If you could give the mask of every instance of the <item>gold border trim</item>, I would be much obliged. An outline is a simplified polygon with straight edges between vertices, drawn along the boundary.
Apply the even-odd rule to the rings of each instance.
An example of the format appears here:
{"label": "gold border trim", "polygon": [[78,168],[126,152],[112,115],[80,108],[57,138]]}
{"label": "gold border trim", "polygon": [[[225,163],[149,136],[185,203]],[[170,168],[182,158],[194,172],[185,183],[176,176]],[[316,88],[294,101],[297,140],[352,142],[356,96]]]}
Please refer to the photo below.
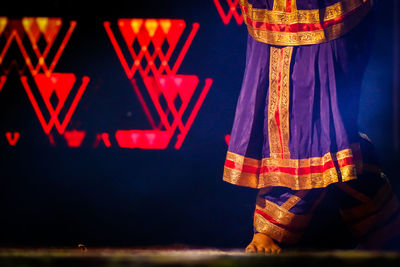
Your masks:
{"label": "gold border trim", "polygon": [[[239,0],[242,10],[243,17],[248,29],[249,34],[256,40],[262,42],[275,45],[291,46],[315,44],[329,41],[337,38],[345,34],[357,25],[365,16],[370,10],[375,0],[367,0],[364,4],[364,0],[343,0],[337,3],[323,9],[305,10],[294,10],[291,12],[274,11],[253,8],[251,4],[246,0]],[[264,29],[260,29],[254,28],[246,22],[248,17],[255,22],[259,22],[282,25],[288,25],[308,23],[321,23],[336,19],[349,13],[354,12],[342,22],[328,27],[322,30],[306,31],[292,33],[290,32],[271,31]],[[243,11],[247,8],[247,12]],[[320,14],[323,14],[322,19]]]}
{"label": "gold border trim", "polygon": [[272,223],[267,220],[261,215],[256,213],[255,215],[254,213],[254,226],[256,230],[257,231],[261,233],[267,234],[268,236],[277,241],[283,243],[289,243],[287,244],[295,243],[301,238],[302,234],[303,233],[293,233],[282,228]]}
{"label": "gold border trim", "polygon": [[[313,212],[318,205],[319,205],[326,194],[324,190],[319,197],[314,202],[309,211],[305,214],[296,214],[289,212],[289,209],[295,205],[303,197],[308,194],[309,190],[303,190],[298,192],[287,200],[287,201],[280,206],[279,205],[264,198],[263,195],[268,194],[271,188],[261,188],[257,196],[256,206],[256,210],[259,210],[265,213],[281,225],[275,224],[269,221],[260,214],[255,212],[254,215],[254,228],[259,232],[266,234],[279,242],[288,243],[295,243],[300,239],[307,227],[312,217]],[[294,228],[291,231],[283,228],[280,225],[290,228]]]}
{"label": "gold border trim", "polygon": [[[270,46],[270,72],[269,82],[268,119],[268,133],[271,158],[290,158],[289,143],[289,92],[290,70],[290,66],[293,49],[293,47],[287,47],[279,48]],[[277,120],[275,115],[276,111],[279,116],[279,123]]]}
{"label": "gold border trim", "polygon": [[261,197],[257,197],[256,209],[260,210],[271,216],[274,220],[283,225],[289,226],[294,224],[296,229],[305,229],[308,224],[311,218],[311,214],[305,215],[297,215],[288,211],[288,210],[283,207],[276,204]]}
{"label": "gold border trim", "polygon": [[[300,175],[286,173],[277,171],[273,172],[256,173],[246,172],[241,169],[233,169],[224,165],[223,180],[236,185],[254,188],[260,188],[272,186],[282,186],[290,188],[294,190],[301,190],[325,187],[333,183],[341,181],[343,182],[356,179],[357,175],[356,170],[356,166],[353,164],[340,167],[341,179],[339,179],[338,170],[334,167],[328,169],[321,173],[312,173]],[[353,157],[352,149],[346,149],[338,152],[333,157],[333,153],[328,153],[321,157],[317,157],[306,159],[293,159],[271,158],[265,158],[258,160],[242,156],[228,151],[226,158],[240,168],[244,166],[259,170],[264,167],[281,167],[304,168],[323,165],[330,161],[340,160]],[[357,148],[357,145],[352,145],[352,147]]]}
{"label": "gold border trim", "polygon": [[286,202],[281,205],[281,207],[287,210],[289,210],[293,207],[303,198],[307,195],[309,191],[307,190],[301,190],[297,192],[295,193],[297,194],[292,195]]}
{"label": "gold border trim", "polygon": [[[239,0],[244,17],[249,17],[252,21],[273,24],[283,24],[288,25],[301,23],[302,24],[308,24],[325,22],[342,16],[349,12],[358,8],[362,5],[373,5],[374,0],[367,0],[368,4],[361,0],[343,0],[322,9],[300,10],[293,8],[293,2],[291,12],[284,12],[282,8],[274,8],[271,10],[254,8],[252,4],[248,3],[248,0]],[[274,5],[278,1],[274,0]],[[243,8],[248,11],[243,12]],[[321,20],[321,14],[323,15]]]}

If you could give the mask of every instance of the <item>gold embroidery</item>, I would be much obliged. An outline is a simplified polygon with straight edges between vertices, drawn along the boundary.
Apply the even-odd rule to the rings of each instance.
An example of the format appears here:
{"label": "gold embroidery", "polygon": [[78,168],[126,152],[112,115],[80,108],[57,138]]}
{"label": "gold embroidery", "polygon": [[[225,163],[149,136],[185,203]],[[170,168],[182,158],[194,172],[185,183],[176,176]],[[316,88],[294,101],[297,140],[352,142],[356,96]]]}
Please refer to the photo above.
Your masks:
{"label": "gold embroidery", "polygon": [[[345,149],[335,153],[328,152],[323,156],[304,159],[274,158],[264,158],[260,160],[247,157],[228,151],[226,159],[232,163],[224,166],[223,180],[230,183],[241,186],[245,186],[255,188],[261,188],[271,186],[281,186],[288,187],[294,190],[302,190],[325,187],[333,183],[349,181],[357,178],[356,163],[344,162],[347,160],[353,160],[353,153],[358,153],[359,145],[353,144],[350,149]],[[310,169],[308,168],[323,168],[322,172],[315,171],[304,174],[298,171]],[[340,166],[338,171],[332,162],[336,161],[344,163]],[[292,168],[293,173],[283,172],[279,168]],[[272,171],[265,171],[266,168],[272,168]],[[249,166],[251,170],[247,169]]]}
{"label": "gold embroidery", "polygon": [[280,11],[284,12],[286,9],[286,1],[288,0],[274,0],[273,3],[273,10],[276,11]]}
{"label": "gold embroidery", "polygon": [[270,47],[270,63],[269,84],[268,95],[269,93],[268,110],[268,125],[269,145],[271,157],[281,153],[281,150],[279,134],[279,129],[275,117],[275,113],[278,107],[279,96],[280,76],[281,63],[280,56],[280,49],[275,47]]}
{"label": "gold embroidery", "polygon": [[[292,12],[297,10],[297,5],[296,0],[274,0],[273,7],[273,11],[288,12],[287,10],[287,2],[290,1],[290,10],[289,12]],[[252,5],[247,2],[248,1],[244,1],[250,6]],[[244,2],[242,1],[241,1],[239,2]]]}
{"label": "gold embroidery", "polygon": [[261,166],[260,165],[260,160],[258,160],[247,157],[242,156],[238,154],[233,153],[228,151],[226,157],[226,159],[235,162],[235,164],[240,164],[248,166],[257,167]]}
{"label": "gold embroidery", "polygon": [[356,154],[360,153],[361,156],[361,151],[359,143],[352,143],[354,144],[350,144],[350,148],[349,149],[345,149],[337,152],[336,155],[336,159],[339,160],[350,157],[353,157],[355,153]]}
{"label": "gold embroidery", "polygon": [[284,12],[286,9],[286,1],[288,0],[274,0],[273,3],[273,10],[276,11],[280,11]]}
{"label": "gold embroidery", "polygon": [[309,191],[304,190],[300,190],[302,191],[298,191],[295,195],[292,195],[286,202],[281,205],[281,207],[287,210],[289,210],[299,202],[308,192]]}
{"label": "gold embroidery", "polygon": [[320,204],[326,193],[324,190],[314,202],[311,208],[307,214],[300,214],[300,215],[292,213],[287,210],[292,207],[310,191],[304,190],[298,192],[282,205],[281,206],[262,197],[269,192],[270,188],[261,188],[257,196],[256,209],[265,213],[279,224],[272,223],[257,212],[254,213],[254,227],[259,232],[267,234],[272,238],[280,242],[287,243],[293,243],[298,241],[311,220],[312,214],[315,208]]}
{"label": "gold embroidery", "polygon": [[[304,24],[319,23],[329,21],[337,18],[358,8],[363,4],[363,0],[343,0],[336,3],[332,5],[322,9],[302,10],[297,10],[297,7],[293,8],[293,2],[291,12],[275,12],[277,11],[274,7],[273,11],[265,9],[259,9],[255,8],[246,0],[239,0],[240,5],[248,11],[243,13],[243,15],[250,18],[253,22],[261,22],[273,24],[287,24],[287,25],[300,23]],[[374,1],[372,0],[367,1],[366,5],[372,6]],[[275,0],[273,5],[275,5],[276,0]]]}
{"label": "gold embroidery", "polygon": [[291,10],[289,11],[293,12],[296,12],[297,10],[297,0],[291,0]]}
{"label": "gold embroidery", "polygon": [[[339,18],[346,14],[351,13],[351,15],[342,22],[329,26],[322,30],[291,32],[269,31],[271,30],[254,28],[248,24],[247,26],[249,33],[255,40],[275,45],[289,46],[315,44],[329,41],[337,38],[346,33],[359,23],[372,7],[374,0],[369,0],[365,3],[361,0],[344,0],[320,10],[319,9],[311,10],[292,10],[292,12],[271,11],[263,9],[255,9],[245,0],[239,0],[243,10],[247,8],[247,12],[243,11],[244,21],[247,23],[247,17],[256,22],[261,22],[273,24],[289,25],[303,23],[318,23],[325,22]],[[323,17],[320,19],[321,13]]]}
{"label": "gold embroidery", "polygon": [[264,212],[274,219],[274,220],[283,225],[289,226],[290,225],[295,225],[297,229],[305,229],[308,224],[311,218],[311,214],[305,215],[297,215],[290,212],[286,209],[272,202],[267,200],[262,197],[257,197],[256,209],[260,210]]}
{"label": "gold embroidery", "polygon": [[279,48],[270,46],[270,69],[269,90],[268,113],[268,128],[270,152],[270,158],[290,158],[290,154],[288,145],[289,143],[289,89],[290,69],[290,65],[293,47],[287,47]]}
{"label": "gold embroidery", "polygon": [[[301,190],[326,187],[331,184],[339,181],[335,168],[328,169],[322,173],[314,173],[302,175],[295,175],[279,172],[273,172],[263,173],[259,175],[251,173],[247,173],[224,166],[223,180],[236,185],[254,188],[260,188],[272,186],[281,186],[290,188],[294,190]],[[357,178],[355,177],[344,177],[341,181],[347,181]]]}
{"label": "gold embroidery", "polygon": [[341,181],[344,182],[354,179],[357,177],[357,173],[356,168],[357,165],[351,164],[352,165],[343,166],[339,168],[341,176]]}
{"label": "gold embroidery", "polygon": [[254,214],[254,226],[257,231],[261,233],[265,233],[266,234],[273,239],[274,239],[279,242],[286,243],[293,243],[297,242],[300,238],[302,234],[303,233],[293,233],[282,228],[266,220],[262,215],[258,214]]}
{"label": "gold embroidery", "polygon": [[239,170],[232,169],[225,166],[224,165],[223,179],[224,181],[240,186],[244,186],[254,188],[260,188],[258,180],[258,176],[255,174],[242,172]]}
{"label": "gold embroidery", "polygon": [[282,158],[290,158],[289,143],[289,94],[290,72],[291,56],[292,58],[293,47],[283,47],[283,54],[281,88],[281,95],[279,105],[279,110],[281,129],[282,143],[282,147],[283,153]]}
{"label": "gold embroidery", "polygon": [[[335,159],[339,160],[347,158],[352,157],[353,154],[352,149],[346,149],[336,153],[336,155],[331,153],[327,153],[322,157],[315,157],[304,159],[293,159],[271,158],[263,158],[261,161],[261,166],[275,166],[284,167],[301,168],[305,168],[315,166],[321,166]],[[241,155],[235,154],[235,157],[230,156],[231,159],[235,158],[236,160],[240,159]],[[228,151],[228,154],[234,154],[234,153]],[[252,162],[255,163],[255,161]],[[248,159],[250,158],[245,158]],[[258,165],[253,165],[256,166]]]}

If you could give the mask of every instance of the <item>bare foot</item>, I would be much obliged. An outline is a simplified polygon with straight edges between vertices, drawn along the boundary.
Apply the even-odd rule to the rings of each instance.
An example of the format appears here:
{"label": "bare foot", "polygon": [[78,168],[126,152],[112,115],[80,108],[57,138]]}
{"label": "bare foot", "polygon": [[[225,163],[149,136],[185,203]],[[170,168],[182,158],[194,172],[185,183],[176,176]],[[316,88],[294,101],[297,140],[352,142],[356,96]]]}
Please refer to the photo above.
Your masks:
{"label": "bare foot", "polygon": [[246,252],[253,253],[265,253],[265,254],[269,253],[273,253],[278,254],[281,252],[281,248],[277,245],[275,243],[270,237],[262,233],[255,233],[251,242],[246,248]]}

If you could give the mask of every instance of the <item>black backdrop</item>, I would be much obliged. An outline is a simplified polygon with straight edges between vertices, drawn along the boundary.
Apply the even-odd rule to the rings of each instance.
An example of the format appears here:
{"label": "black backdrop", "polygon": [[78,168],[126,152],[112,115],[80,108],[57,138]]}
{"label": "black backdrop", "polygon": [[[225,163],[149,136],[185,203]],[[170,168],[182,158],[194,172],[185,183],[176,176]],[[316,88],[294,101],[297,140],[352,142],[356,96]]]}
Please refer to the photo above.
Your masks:
{"label": "black backdrop", "polygon": [[[104,4],[96,3],[89,4],[75,1],[37,1],[1,4],[0,15],[13,19],[31,16],[61,17],[66,22],[76,19],[77,25],[55,69],[58,72],[74,72],[78,77],[87,76],[91,79],[67,128],[84,130],[88,133],[80,148],[69,148],[53,128],[52,132],[56,146],[50,145],[48,136],[44,132],[20,82],[16,68],[11,70],[0,94],[0,144],[1,148],[0,189],[0,246],[76,246],[79,242],[91,246],[136,246],[182,244],[203,246],[242,247],[249,241],[252,230],[252,212],[256,191],[237,187],[222,182],[223,167],[227,146],[224,136],[230,133],[244,69],[246,37],[246,27],[237,25],[233,17],[228,25],[224,24],[212,0],[192,1],[109,1]],[[187,36],[193,22],[200,22],[200,27],[177,73],[197,75],[202,87],[206,78],[213,78],[213,83],[179,151],[170,144],[166,150],[120,149],[113,139],[109,148],[101,144],[95,149],[92,144],[98,132],[114,133],[117,129],[146,128],[147,124],[142,108],[126,76],[104,29],[103,22],[108,21],[115,24],[118,18],[164,18],[185,20],[187,27],[183,39]],[[364,82],[360,113],[360,129],[368,134],[375,143],[384,171],[390,176],[395,190],[399,193],[398,170],[398,154],[393,146],[392,64],[393,60],[391,1],[386,1],[377,7],[376,41]],[[10,146],[5,137],[7,131],[17,131],[22,134],[15,146]],[[10,46],[8,56],[24,62],[15,43]],[[228,8],[225,1],[221,0],[226,12]]]}

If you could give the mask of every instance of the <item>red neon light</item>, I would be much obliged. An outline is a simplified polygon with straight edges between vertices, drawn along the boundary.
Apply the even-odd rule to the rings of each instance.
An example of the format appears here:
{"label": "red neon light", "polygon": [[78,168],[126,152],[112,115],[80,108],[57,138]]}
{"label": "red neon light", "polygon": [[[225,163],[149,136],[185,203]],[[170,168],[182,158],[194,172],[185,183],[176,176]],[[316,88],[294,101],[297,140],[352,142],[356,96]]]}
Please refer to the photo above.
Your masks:
{"label": "red neon light", "polygon": [[[22,24],[27,35],[30,41],[34,52],[38,60],[36,67],[33,67],[31,58],[29,56],[23,46],[20,38],[17,38],[17,42],[19,42],[20,48],[24,56],[26,63],[32,74],[32,75],[36,75],[40,70],[42,68],[45,74],[50,75],[53,71],[76,25],[76,21],[71,21],[70,26],[67,32],[54,57],[50,64],[50,67],[48,67],[45,61],[50,50],[53,45],[54,41],[57,36],[62,25],[62,18],[35,17],[37,18],[29,17],[24,17],[22,20]],[[37,45],[37,42],[42,34],[47,44],[43,52],[40,51]]]}
{"label": "red neon light", "polygon": [[237,11],[240,9],[239,0],[226,0],[227,3],[229,7],[229,9],[227,13],[225,13],[221,5],[220,0],[213,0],[218,12],[221,17],[224,24],[228,25],[232,17],[234,17],[236,21],[237,24],[240,25],[243,23],[243,18],[242,14]]}
{"label": "red neon light", "polygon": [[[199,24],[195,23],[179,51],[177,47],[186,26],[185,20],[159,19],[119,19],[118,24],[119,30],[134,64],[130,68],[112,31],[109,22],[105,22],[104,26],[113,46],[122,65],[144,110],[153,130],[133,130],[118,132],[118,143],[121,147],[154,148],[165,148],[168,144],[176,129],[179,129],[178,139],[175,145],[176,150],[180,147],[187,134],[212,83],[212,79],[207,79],[203,88],[186,122],[181,120],[193,96],[199,82],[198,77],[193,75],[176,75],[179,68],[199,28]],[[4,67],[3,60],[11,44],[15,40],[20,50],[25,62],[24,68],[20,68],[15,60],[11,61],[4,75],[0,75],[0,92],[6,80],[9,69],[15,65],[22,76],[26,65],[35,81],[37,93],[33,94],[26,75],[20,77],[22,83],[42,127],[49,138],[50,144],[56,145],[51,130],[55,126],[59,134],[63,134],[69,147],[79,147],[86,135],[75,131],[65,131],[66,128],[89,81],[89,77],[83,77],[82,82],[75,96],[70,94],[76,81],[75,75],[71,73],[52,73],[76,25],[76,21],[71,21],[68,29],[52,60],[48,57],[62,26],[61,18],[36,17],[25,17],[21,20],[9,20],[4,17],[0,17],[0,37],[5,37],[4,46],[0,51],[0,64]],[[133,77],[137,71],[145,83],[146,88],[161,119],[160,123],[156,123],[145,102],[142,94]],[[108,133],[101,133],[96,136],[95,147],[103,140],[106,147],[111,146]],[[27,36],[32,49],[27,52],[28,47],[24,47],[25,36]],[[160,100],[161,96],[167,101],[167,109],[161,107]],[[64,107],[66,100],[73,97],[71,107]],[[46,42],[43,49],[38,47],[38,43],[41,38]],[[50,115],[50,119],[45,119],[43,113],[45,107]],[[59,117],[62,109],[67,111],[63,121]],[[175,106],[176,96],[180,98],[182,105]],[[49,100],[57,97],[57,103],[53,106]],[[42,101],[37,101],[38,93],[43,101],[44,106],[39,106]],[[167,118],[172,114],[172,122]],[[171,62],[171,58],[176,58],[175,62]],[[173,56],[175,50],[177,53]],[[32,61],[37,63],[33,65]]]}
{"label": "red neon light", "polygon": [[[15,39],[25,61],[25,64],[33,76],[37,74],[42,69],[46,75],[50,75],[53,71],[76,25],[76,21],[71,21],[70,26],[57,51],[49,66],[46,64],[46,60],[62,25],[62,21],[61,18],[57,18],[39,17],[35,18],[31,17],[25,17],[20,20],[12,20],[8,21],[6,17],[0,17],[0,36],[3,31],[5,32],[6,42],[0,54],[0,64],[2,64],[6,53],[14,39]],[[27,35],[32,47],[35,56],[37,60],[36,66],[33,66],[31,57],[26,50],[23,43],[23,36]],[[43,51],[40,51],[37,43],[42,35],[46,43],[46,46]],[[17,63],[13,61],[5,71],[8,73],[10,68],[15,64],[21,75],[24,70],[19,67]]]}
{"label": "red neon light", "polygon": [[50,133],[46,136],[48,136],[49,140],[51,146],[55,147],[56,145],[54,138],[52,133]]}
{"label": "red neon light", "polygon": [[135,79],[131,79],[132,87],[133,87],[135,92],[138,97],[146,116],[153,129],[158,129],[161,127],[156,126],[156,124],[144,99],[138,87]]}
{"label": "red neon light", "polygon": [[7,78],[7,76],[3,75],[1,75],[0,78],[0,91],[1,91],[5,82]]}
{"label": "red neon light", "polygon": [[226,135],[225,136],[225,140],[228,146],[229,146],[230,141],[230,137],[232,137],[228,134]]}
{"label": "red neon light", "polygon": [[64,137],[67,142],[67,145],[70,147],[80,147],[85,137],[86,133],[85,131],[71,130],[73,131],[65,131],[64,133]]}
{"label": "red neon light", "polygon": [[[5,74],[8,74],[10,70],[14,65],[18,71],[18,72],[22,74],[24,69],[18,65],[18,63],[14,60],[12,60],[10,64],[6,68],[3,61],[8,50],[14,38],[20,40],[19,35],[20,33],[23,37],[23,30],[21,29],[19,21],[15,20],[11,20],[8,24],[7,28],[11,28],[7,31],[2,30],[5,32],[4,36],[6,40],[4,46],[1,50],[0,57],[0,64]],[[18,46],[20,43],[22,46],[22,42],[17,42]],[[6,21],[3,18],[2,21]]]}
{"label": "red neon light", "polygon": [[[38,74],[33,77],[47,109],[51,117],[48,123],[46,122],[39,106],[28,84],[26,76],[21,76],[21,81],[42,126],[46,134],[50,133],[51,130],[54,125],[59,133],[63,134],[87,85],[90,79],[86,76],[82,78],[82,83],[77,92],[72,103],[67,112],[63,121],[61,123],[58,117],[60,112],[64,105],[66,100],[69,95],[76,80],[75,74],[70,73],[54,73],[49,76],[42,74]],[[57,107],[55,109],[50,102],[50,97],[54,92],[58,99]]]}
{"label": "red neon light", "polygon": [[[193,75],[169,75],[167,76],[160,76],[156,78],[152,77],[146,77],[144,81],[153,102],[164,126],[167,130],[173,134],[178,126],[181,132],[178,136],[178,140],[174,147],[179,149],[189,130],[205,98],[212,83],[212,79],[206,79],[206,83],[185,125],[183,124],[182,119],[183,114],[186,109],[198,84],[198,77]],[[159,98],[162,93],[168,105],[168,110],[172,112],[174,119],[172,125],[168,120],[167,115],[161,107]],[[174,102],[178,94],[182,101],[182,105],[177,109]]]}
{"label": "red neon light", "polygon": [[[173,66],[169,62],[173,53],[186,25],[184,20],[160,19],[118,19],[118,26],[126,44],[133,62],[130,68],[110,27],[110,22],[104,22],[104,26],[107,33],[128,78],[132,79],[137,70],[142,77],[148,76],[150,71],[154,74],[176,74],[188,50],[199,27],[199,23],[194,23],[192,29]],[[134,51],[133,44],[136,40],[140,47],[139,51]],[[168,49],[165,53],[162,49],[164,42],[168,42]],[[148,48],[151,43],[155,50],[150,54]],[[154,64],[157,58],[161,61],[160,67]],[[147,63],[146,67],[142,67],[141,63],[144,59]]]}
{"label": "red neon light", "polygon": [[20,136],[20,133],[18,132],[10,133],[12,132],[6,132],[5,134],[6,138],[8,141],[8,142],[11,146],[15,146]]}
{"label": "red neon light", "polygon": [[96,135],[96,139],[94,144],[93,145],[94,147],[98,147],[100,143],[100,141],[104,141],[103,142],[106,147],[111,147],[111,143],[109,139],[109,134],[107,133],[99,133]]}
{"label": "red neon light", "polygon": [[[198,79],[197,76],[189,76],[179,75],[179,80],[177,75],[175,76],[159,76],[158,79],[154,77],[145,77],[144,82],[157,111],[165,128],[170,131],[175,131],[174,130],[168,120],[167,116],[160,103],[160,96],[162,95],[165,99],[167,103],[169,110],[173,109],[173,113],[174,117],[177,115],[177,111],[174,103],[173,103],[178,93],[178,85],[181,85],[184,79],[186,86],[190,86],[190,88],[186,87],[185,89],[189,90],[189,95],[191,96],[198,83]],[[181,107],[182,113],[188,104],[182,101],[182,105]],[[179,120],[180,124],[179,125],[183,128],[182,122]],[[181,115],[178,119],[180,119]],[[176,127],[176,123],[174,126]]]}
{"label": "red neon light", "polygon": [[[5,36],[6,40],[5,44],[2,50],[1,49],[0,58],[0,64],[2,64],[3,59],[13,39],[15,34],[12,32],[9,37]],[[0,17],[0,37],[1,37],[8,23],[8,21],[7,17]]]}
{"label": "red neon light", "polygon": [[149,149],[165,149],[168,145],[170,141],[171,135],[168,131],[150,130],[118,130],[115,136],[118,144],[120,147],[134,149],[132,148]]}
{"label": "red neon light", "polygon": [[176,144],[175,145],[175,149],[179,149],[181,146],[193,122],[205,98],[212,84],[212,79],[208,78],[205,82],[205,85],[188,119],[186,123],[185,127],[182,131],[182,133],[178,135],[178,140]]}
{"label": "red neon light", "polygon": [[[170,60],[186,26],[184,20],[158,19],[118,19],[118,26],[133,62],[132,66],[128,65],[126,58],[122,51],[110,26],[110,22],[104,22],[104,26],[116,53],[127,76],[131,81],[134,90],[153,129],[149,132],[156,136],[155,140],[160,140],[153,143],[148,141],[143,135],[148,131],[136,130],[130,130],[122,135],[118,135],[120,146],[131,148],[162,148],[168,146],[162,142],[169,142],[176,129],[181,130],[174,148],[179,149],[188,132],[193,121],[212,83],[212,79],[208,79],[186,123],[182,123],[182,117],[188,105],[199,82],[198,76],[193,75],[176,75],[179,68],[199,28],[199,23],[194,23],[191,31],[178,54],[176,61],[171,64]],[[157,125],[134,78],[137,71],[145,84],[148,93],[161,120]],[[167,110],[161,106],[161,96],[167,101]],[[182,104],[178,107],[174,106],[176,97],[180,98]],[[173,114],[173,121],[168,120],[168,114]],[[157,59],[162,63],[158,66],[154,65]],[[166,131],[160,131],[163,127]],[[164,43],[168,44],[166,49]],[[135,42],[139,47],[134,46]]]}

